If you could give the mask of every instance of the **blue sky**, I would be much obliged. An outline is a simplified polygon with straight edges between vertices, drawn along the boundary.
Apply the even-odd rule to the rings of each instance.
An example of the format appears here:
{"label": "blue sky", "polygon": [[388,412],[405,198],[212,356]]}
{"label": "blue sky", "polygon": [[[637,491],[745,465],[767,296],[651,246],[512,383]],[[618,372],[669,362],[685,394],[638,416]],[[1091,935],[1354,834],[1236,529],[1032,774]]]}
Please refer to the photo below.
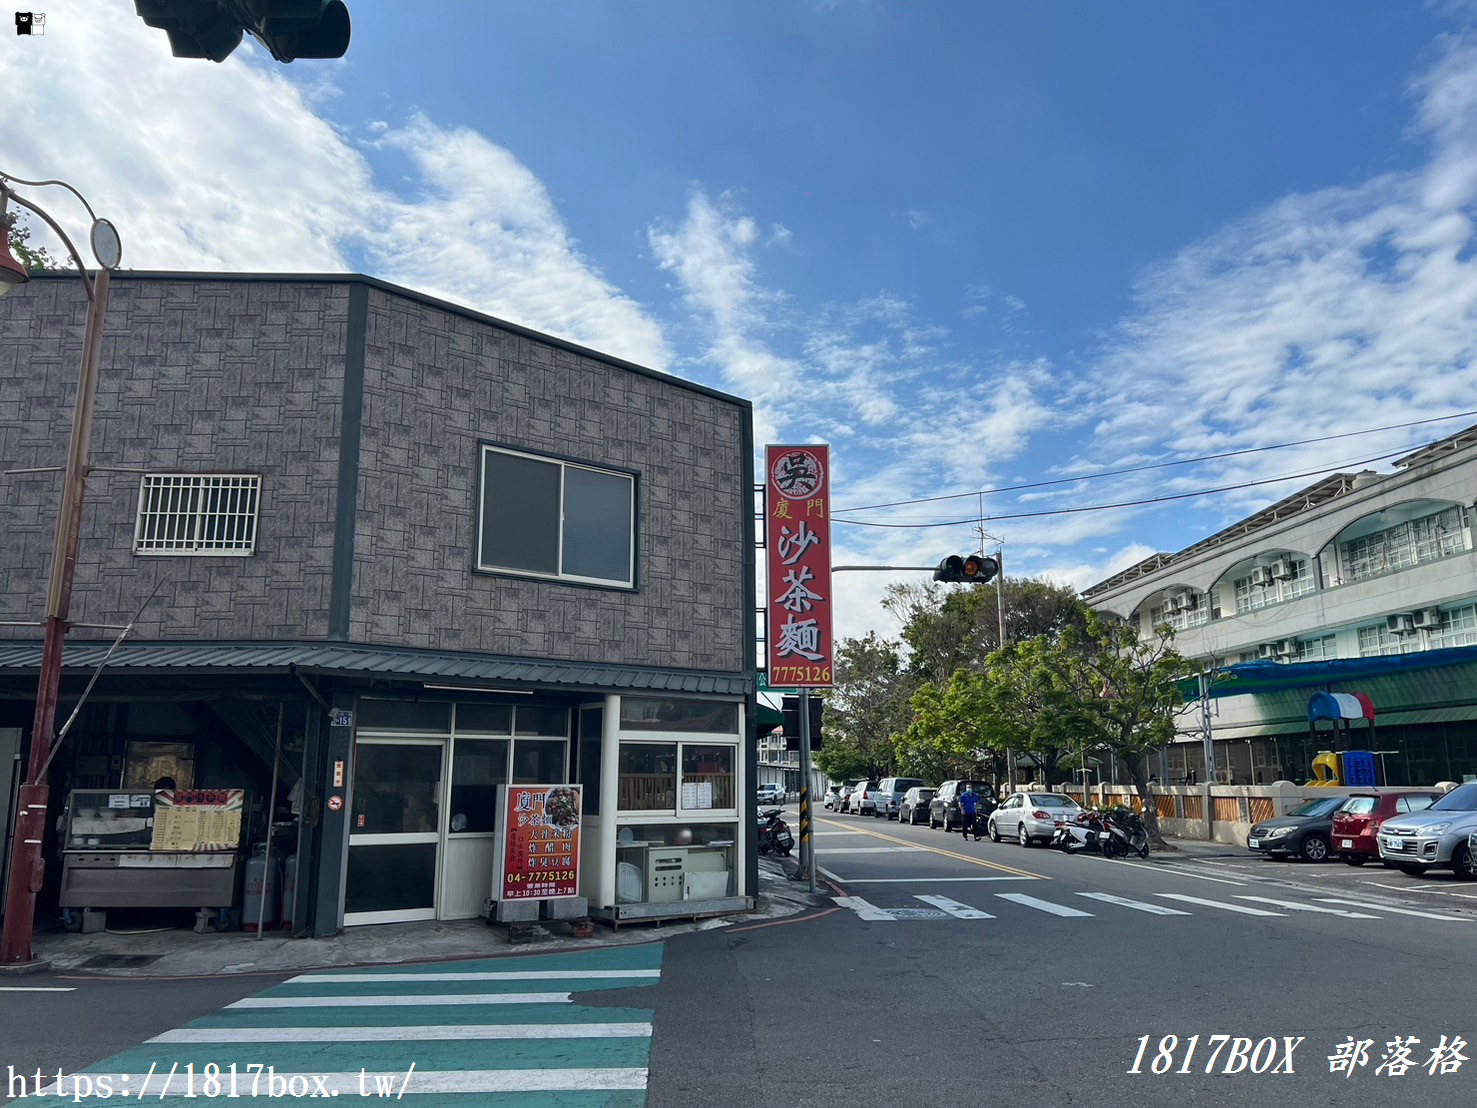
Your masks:
{"label": "blue sky", "polygon": [[[27,94],[4,99],[7,172],[71,178],[122,228],[126,264],[142,267],[367,271],[753,399],[759,441],[831,441],[840,507],[934,496],[1477,410],[1477,275],[1470,258],[1477,185],[1477,46],[1465,6],[1374,3],[906,3],[885,1],[417,4],[349,0],[355,39],[345,60],[278,65],[248,44],[222,66],[176,59],[130,9],[71,1],[50,4],[44,41],[5,40],[0,71]],[[1012,571],[1045,573],[1083,587],[1157,549],[1177,549],[1305,483],[1305,477],[1162,507],[996,522]],[[1446,433],[1473,419],[1220,462],[984,498],[986,515],[1091,504],[1354,465]],[[968,525],[841,529],[836,562],[923,565],[973,542]],[[891,630],[876,601],[891,575],[838,578],[838,631]],[[959,519],[978,509],[978,499],[857,514],[856,519],[907,524]],[[75,74],[89,74],[109,95],[89,98]]]}

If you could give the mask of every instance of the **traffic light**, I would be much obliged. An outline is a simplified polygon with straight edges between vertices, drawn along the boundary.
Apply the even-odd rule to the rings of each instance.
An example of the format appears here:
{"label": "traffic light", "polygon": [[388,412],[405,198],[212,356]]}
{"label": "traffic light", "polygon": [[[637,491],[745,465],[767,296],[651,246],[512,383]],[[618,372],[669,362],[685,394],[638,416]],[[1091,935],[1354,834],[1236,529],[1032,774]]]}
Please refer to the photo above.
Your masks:
{"label": "traffic light", "polygon": [[148,26],[166,30],[174,56],[224,61],[238,46],[247,32],[263,43],[278,62],[290,62],[298,58],[336,58],[344,56],[350,41],[350,17],[343,0],[135,0],[137,12]]}
{"label": "traffic light", "polygon": [[934,571],[933,580],[937,581],[982,584],[987,583],[997,575],[999,567],[996,559],[981,555],[974,554],[966,556],[952,555],[944,559]]}
{"label": "traffic light", "polygon": [[[786,738],[786,750],[798,750],[801,730],[800,721],[799,696],[794,696],[782,696],[783,732]],[[810,717],[810,734],[812,751],[822,749],[823,699],[813,696],[809,699]]]}

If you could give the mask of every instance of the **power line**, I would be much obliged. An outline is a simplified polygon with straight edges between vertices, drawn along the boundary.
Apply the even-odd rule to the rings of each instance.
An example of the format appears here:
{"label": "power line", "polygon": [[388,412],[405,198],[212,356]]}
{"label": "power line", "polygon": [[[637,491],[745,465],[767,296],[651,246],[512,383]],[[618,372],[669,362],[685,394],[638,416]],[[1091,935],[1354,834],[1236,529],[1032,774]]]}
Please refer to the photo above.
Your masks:
{"label": "power line", "polygon": [[[954,499],[1048,487],[1185,465],[1224,459],[1378,433],[1464,418],[1477,417],[1477,410],[1448,415],[1282,443],[1128,467],[1063,478],[990,488],[967,492],[878,504],[846,509],[834,509],[833,516],[837,513],[847,514],[877,509],[937,502]],[[1013,516],[998,516],[989,518],[1021,518]],[[834,522],[862,522],[836,520]]]}
{"label": "power line", "polygon": [[[1199,497],[1323,475],[1342,467],[1324,467],[1305,472],[1255,480],[1229,485],[1136,500],[1027,512],[968,517],[964,519],[923,523],[887,523],[838,519],[833,516],[831,523],[881,528],[916,529],[964,525],[991,521],[1036,518],[1149,505]],[[1408,452],[1406,448],[1348,464],[1353,465],[1366,465],[1396,457]]]}

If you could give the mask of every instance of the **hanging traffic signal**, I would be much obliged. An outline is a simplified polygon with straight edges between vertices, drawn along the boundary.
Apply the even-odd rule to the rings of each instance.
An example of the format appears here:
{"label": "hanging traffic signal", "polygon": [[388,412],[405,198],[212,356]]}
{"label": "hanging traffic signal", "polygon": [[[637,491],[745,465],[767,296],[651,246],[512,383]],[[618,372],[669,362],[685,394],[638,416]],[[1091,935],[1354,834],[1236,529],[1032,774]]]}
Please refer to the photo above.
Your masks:
{"label": "hanging traffic signal", "polygon": [[166,30],[174,56],[224,61],[239,45],[245,32],[251,34],[264,44],[276,60],[289,63],[297,58],[336,58],[344,56],[350,41],[350,17],[343,0],[135,0],[136,10],[148,26]]}
{"label": "hanging traffic signal", "polygon": [[987,583],[997,575],[999,566],[996,559],[981,555],[974,554],[966,556],[952,555],[944,559],[934,571],[933,580],[942,582],[983,584]]}
{"label": "hanging traffic signal", "polygon": [[[786,739],[786,749],[797,751],[800,747],[800,696],[782,696],[782,712],[784,719],[783,732]],[[810,717],[810,735],[812,752],[822,749],[822,729],[824,709],[822,697],[812,696],[809,701]]]}

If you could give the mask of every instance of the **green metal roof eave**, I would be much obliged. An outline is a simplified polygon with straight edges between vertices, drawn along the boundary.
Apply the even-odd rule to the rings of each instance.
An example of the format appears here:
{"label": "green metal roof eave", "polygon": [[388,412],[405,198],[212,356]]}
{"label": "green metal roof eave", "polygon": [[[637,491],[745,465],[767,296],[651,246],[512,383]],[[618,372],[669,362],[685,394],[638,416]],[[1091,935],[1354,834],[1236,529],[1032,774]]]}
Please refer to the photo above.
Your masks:
{"label": "green metal roof eave", "polygon": [[[340,643],[181,643],[137,642],[121,644],[108,662],[109,671],[143,670],[200,673],[287,673],[295,670],[310,674],[380,676],[455,682],[489,682],[525,684],[567,689],[634,689],[740,697],[749,695],[752,679],[745,676],[564,661],[549,661]],[[38,671],[42,647],[36,643],[0,644],[0,675]],[[104,660],[110,643],[74,640],[66,645],[62,662],[65,670],[92,670]]]}

